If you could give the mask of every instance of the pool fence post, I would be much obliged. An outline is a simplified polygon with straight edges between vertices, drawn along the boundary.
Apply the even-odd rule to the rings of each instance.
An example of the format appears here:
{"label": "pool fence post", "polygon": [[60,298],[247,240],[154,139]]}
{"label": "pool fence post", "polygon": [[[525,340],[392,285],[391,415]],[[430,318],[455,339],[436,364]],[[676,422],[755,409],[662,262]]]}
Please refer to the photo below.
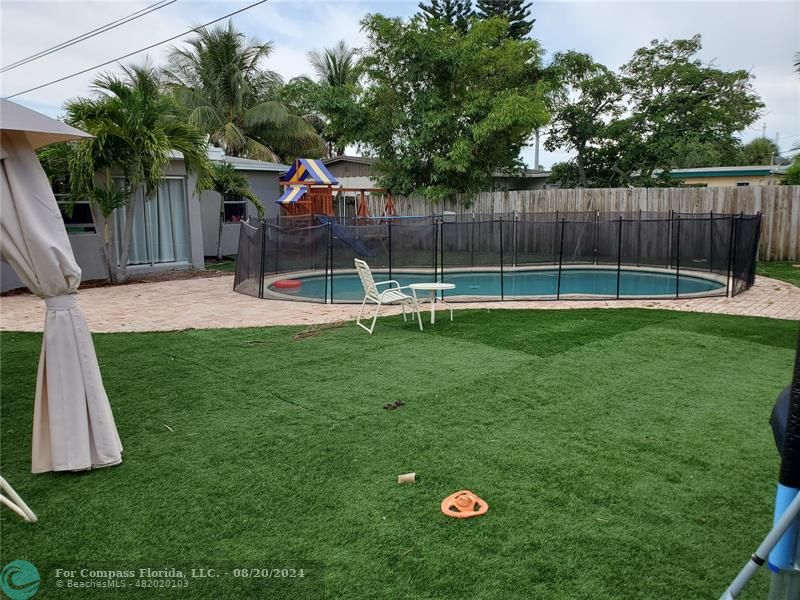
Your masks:
{"label": "pool fence post", "polygon": [[674,212],[671,208],[669,211],[668,232],[668,238],[667,261],[668,261],[667,266],[669,270],[672,266],[672,237]]}
{"label": "pool fence post", "polygon": [[600,211],[595,209],[594,214],[594,232],[593,247],[594,253],[593,260],[593,264],[596,265],[598,264],[598,253],[599,231],[599,225]]}
{"label": "pool fence post", "polygon": [[713,225],[714,218],[714,214],[712,209],[710,212],[709,241],[709,271],[713,272],[713,248],[714,228],[714,223]]}
{"label": "pool fence post", "polygon": [[264,280],[266,243],[266,219],[263,219],[261,226],[261,238],[260,261],[260,265],[259,270],[260,272],[258,297],[263,299]]}
{"label": "pool fence post", "polygon": [[282,230],[281,225],[280,227],[276,219],[275,238],[275,258],[274,262],[275,268],[275,272],[277,275],[279,264],[278,262],[279,258],[279,244],[280,234]]}
{"label": "pool fence post", "polygon": [[[331,238],[331,227],[329,222],[326,228],[327,230],[326,259],[325,262],[324,291],[324,303],[328,304],[328,281],[330,269],[331,262],[331,253],[332,249]],[[332,304],[332,297],[330,302]]]}
{"label": "pool fence post", "polygon": [[329,288],[331,304],[333,303],[334,295],[334,252],[333,235],[332,224],[329,220],[328,225],[329,238],[330,252],[330,267],[329,271],[330,277],[330,283]]}
{"label": "pool fence post", "polygon": [[474,257],[475,232],[475,225],[476,223],[475,214],[473,211],[472,216],[472,221],[470,236],[470,266],[473,267],[475,266]]}
{"label": "pool fence post", "polygon": [[731,265],[730,271],[731,283],[731,297],[735,297],[736,279],[736,275],[735,271],[736,263],[736,251],[738,240],[736,232],[740,218],[739,215],[734,215],[732,225],[730,258],[729,261]]}
{"label": "pool fence post", "polygon": [[560,233],[558,267],[557,290],[557,299],[560,299],[561,277],[562,271],[563,249],[563,244],[565,223],[565,219],[562,218],[561,222]]}
{"label": "pool fence post", "polygon": [[516,209],[513,212],[513,230],[512,238],[513,242],[512,261],[512,266],[515,267],[517,266],[517,235],[518,237],[517,229],[517,225],[518,215]]}
{"label": "pool fence post", "polygon": [[637,267],[641,265],[641,225],[642,211],[640,208],[638,211],[638,216],[637,239]]}
{"label": "pool fence post", "polygon": [[[443,263],[444,259],[443,248],[443,237],[442,222],[438,219],[434,217],[434,246],[433,250],[434,264],[434,281],[443,281]],[[440,266],[442,270],[442,274],[440,277]]]}
{"label": "pool fence post", "polygon": [[675,242],[676,250],[676,299],[680,298],[679,297],[679,288],[680,266],[680,227],[681,219],[678,213],[676,223],[676,244]]}
{"label": "pool fence post", "polygon": [[393,257],[392,250],[392,223],[391,219],[387,219],[388,239],[388,255],[389,275],[389,279],[392,279],[392,266]]}
{"label": "pool fence post", "polygon": [[617,272],[617,278],[616,299],[619,299],[620,295],[621,268],[621,256],[622,234],[623,219],[621,215],[618,222],[619,223],[618,240],[618,249]]}
{"label": "pool fence post", "polygon": [[500,242],[499,240],[500,258],[500,279],[501,297],[501,301],[504,300],[504,259],[503,236],[503,219],[500,215],[499,222],[499,234]]}
{"label": "pool fence post", "polygon": [[751,287],[754,282],[760,236],[762,217],[760,210],[756,215],[757,221],[755,234],[753,237],[754,241],[753,246],[749,255],[752,259],[750,271],[748,274],[747,289]]}
{"label": "pool fence post", "polygon": [[[555,222],[558,223],[559,221],[559,213],[558,208],[555,212]],[[555,247],[554,248],[554,264],[556,264]],[[555,237],[554,239],[554,246],[555,244]],[[563,232],[563,226],[562,228],[562,234]]]}

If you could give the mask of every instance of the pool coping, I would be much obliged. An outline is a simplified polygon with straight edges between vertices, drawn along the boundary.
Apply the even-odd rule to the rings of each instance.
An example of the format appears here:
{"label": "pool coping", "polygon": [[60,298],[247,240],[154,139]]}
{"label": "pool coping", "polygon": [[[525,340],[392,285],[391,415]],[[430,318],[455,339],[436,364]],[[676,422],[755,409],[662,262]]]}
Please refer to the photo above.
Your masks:
{"label": "pool coping", "polygon": [[[564,300],[604,300],[663,300],[725,297],[730,294],[732,288],[727,275],[687,268],[681,270],[650,266],[626,265],[620,270],[636,272],[686,276],[713,281],[724,286],[720,290],[689,293],[682,293],[678,296],[616,295],[591,294],[529,295],[516,295],[508,297],[460,294],[456,295],[447,295],[446,299],[455,303],[466,302],[500,302],[536,301],[549,302]],[[322,270],[300,270],[265,276],[263,288],[263,299],[324,304],[360,304],[362,300],[339,300],[332,302],[300,295],[286,294],[270,289],[270,285],[285,279],[299,279],[326,275]],[[445,267],[444,273],[467,273],[471,272],[492,273],[547,271],[558,270],[558,265],[543,265],[468,267]],[[598,270],[609,271],[617,269],[609,265],[581,264],[571,264],[567,266],[562,265],[561,270]],[[430,274],[434,276],[437,271],[424,267],[412,268],[391,269],[391,275],[400,274]],[[331,275],[356,275],[355,269],[333,269]],[[376,267],[371,269],[372,273],[389,277],[389,267]]]}

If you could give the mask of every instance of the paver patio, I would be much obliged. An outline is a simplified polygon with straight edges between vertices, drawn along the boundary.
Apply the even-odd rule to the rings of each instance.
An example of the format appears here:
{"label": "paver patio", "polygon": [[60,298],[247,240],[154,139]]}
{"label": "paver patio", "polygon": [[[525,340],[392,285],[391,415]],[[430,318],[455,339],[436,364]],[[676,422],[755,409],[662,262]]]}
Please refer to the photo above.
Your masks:
{"label": "paver patio", "polygon": [[[233,278],[227,276],[149,283],[141,283],[112,287],[89,288],[79,293],[80,302],[92,331],[104,332],[170,331],[194,328],[201,329],[286,325],[316,324],[355,319],[359,310],[359,305],[262,300],[232,292]],[[754,287],[734,298],[708,298],[673,300],[565,301],[520,301],[461,303],[454,304],[455,309],[524,309],[615,308],[649,308],[736,315],[758,316],[800,321],[800,288],[778,280],[758,276]],[[0,331],[41,331],[44,320],[44,302],[31,294],[0,297]],[[399,308],[387,307],[382,314],[399,313]]]}

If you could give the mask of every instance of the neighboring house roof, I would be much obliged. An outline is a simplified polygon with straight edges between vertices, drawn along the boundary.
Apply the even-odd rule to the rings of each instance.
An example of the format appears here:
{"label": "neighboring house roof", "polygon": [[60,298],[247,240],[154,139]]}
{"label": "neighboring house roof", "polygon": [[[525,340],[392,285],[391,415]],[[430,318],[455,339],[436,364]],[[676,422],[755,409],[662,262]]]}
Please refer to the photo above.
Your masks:
{"label": "neighboring house roof", "polygon": [[221,159],[232,165],[236,170],[257,171],[264,171],[282,173],[289,169],[289,165],[272,162],[261,161],[238,157],[225,156]]}
{"label": "neighboring house roof", "polygon": [[551,175],[551,171],[541,171],[529,169],[526,169],[522,172],[511,172],[507,173],[501,172],[495,172],[492,177],[498,178],[502,177],[522,179],[527,178],[534,179],[543,178],[547,178]]}
{"label": "neighboring house roof", "polygon": [[[697,168],[675,169],[670,171],[669,177],[679,179],[688,179],[700,177],[724,177],[747,176],[767,176],[779,172],[779,166],[775,165],[752,165],[750,166],[705,167]],[[662,172],[657,170],[652,173],[656,175]]]}
{"label": "neighboring house roof", "polygon": [[[226,156],[222,150],[213,146],[209,146],[207,152],[208,158],[213,161],[224,161],[232,165],[235,170],[250,171],[260,171],[282,173],[289,169],[289,165],[272,162],[255,160],[239,157]],[[183,160],[183,154],[174,150],[169,153],[170,158],[176,160]]]}
{"label": "neighboring house roof", "polygon": [[338,184],[338,180],[330,173],[321,160],[316,159],[298,158],[288,170],[280,176],[280,181],[291,183],[304,183],[314,185],[334,185]]}
{"label": "neighboring house roof", "polygon": [[[345,162],[360,164],[372,165],[376,164],[377,159],[369,157],[364,157],[349,155],[344,155],[322,160],[325,165],[330,165]],[[511,172],[507,173],[499,172],[494,173],[492,177],[525,178],[546,178],[550,176],[551,171],[542,171],[526,169],[522,172]]]}
{"label": "neighboring house roof", "polygon": [[336,157],[325,159],[322,161],[325,165],[334,164],[341,162],[349,162],[359,164],[363,164],[372,165],[376,163],[377,159],[369,157],[364,157],[348,155],[342,155]]}

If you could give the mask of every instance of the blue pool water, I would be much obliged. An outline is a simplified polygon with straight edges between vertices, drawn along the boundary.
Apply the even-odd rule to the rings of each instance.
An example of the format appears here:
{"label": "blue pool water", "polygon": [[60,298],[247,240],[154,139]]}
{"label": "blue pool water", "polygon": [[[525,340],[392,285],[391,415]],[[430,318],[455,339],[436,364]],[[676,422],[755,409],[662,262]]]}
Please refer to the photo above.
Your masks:
{"label": "blue pool water", "polygon": [[[270,285],[271,291],[299,298],[321,300],[330,295],[330,288],[332,284],[334,301],[350,302],[363,300],[363,289],[357,274],[334,275],[333,282],[322,275],[297,278],[303,283],[297,291],[276,290]],[[572,294],[607,296],[617,296],[617,269],[563,269],[561,275],[560,292],[562,296]],[[556,296],[558,283],[558,269],[507,271],[503,274],[502,291],[504,297],[523,296]],[[674,274],[622,269],[620,279],[620,297],[674,297],[676,293],[676,278]],[[455,289],[445,292],[445,296],[488,296],[501,297],[501,280],[499,272],[456,272],[440,274],[443,282],[455,284]],[[681,275],[677,286],[680,296],[713,291],[724,292],[725,284],[713,280],[688,275]],[[433,281],[433,274],[392,273],[392,277],[402,285]],[[374,273],[377,281],[388,279],[388,274]]]}

